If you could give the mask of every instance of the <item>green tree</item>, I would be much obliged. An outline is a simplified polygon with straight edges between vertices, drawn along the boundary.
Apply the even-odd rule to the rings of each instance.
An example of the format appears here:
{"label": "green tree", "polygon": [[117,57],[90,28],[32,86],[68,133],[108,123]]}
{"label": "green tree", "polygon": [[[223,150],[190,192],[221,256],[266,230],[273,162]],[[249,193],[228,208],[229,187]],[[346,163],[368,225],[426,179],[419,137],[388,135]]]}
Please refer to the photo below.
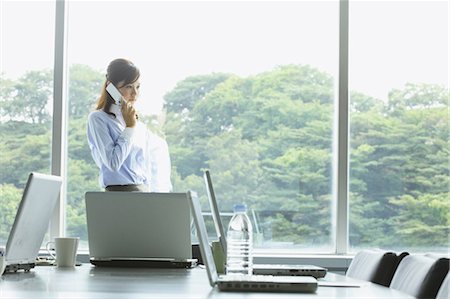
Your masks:
{"label": "green tree", "polygon": [[450,205],[449,201],[450,193],[446,192],[447,193],[429,194],[420,195],[416,198],[410,195],[404,195],[397,198],[393,198],[389,201],[398,209],[398,214],[391,220],[393,225],[397,228],[396,233],[397,242],[400,242],[404,246],[417,247],[427,249],[431,244],[435,247],[440,247],[444,249],[448,249],[449,242],[448,237],[450,234],[450,212],[449,214]]}
{"label": "green tree", "polygon": [[407,83],[403,89],[394,89],[389,94],[389,101],[387,107],[387,111],[397,113],[405,110],[421,108],[444,107],[448,105],[449,97],[448,89],[441,85],[421,83]]}
{"label": "green tree", "polygon": [[2,98],[2,109],[7,114],[9,119],[29,122],[35,124],[42,124],[50,121],[49,105],[53,92],[52,86],[53,86],[52,76],[53,74],[51,70],[44,70],[42,71],[32,71],[28,72],[17,81],[14,83],[14,92],[9,92],[7,98]]}
{"label": "green tree", "polygon": [[[392,90],[388,103],[381,108],[379,101],[359,99],[358,101],[366,104],[363,109],[358,109],[353,112],[351,122],[351,169],[350,178],[351,201],[350,205],[351,213],[351,243],[361,246],[383,246],[391,247],[395,244],[402,246],[418,246],[424,242],[430,242],[437,245],[448,244],[448,239],[442,235],[442,231],[430,218],[422,217],[419,212],[415,217],[412,206],[420,206],[424,213],[430,215],[436,214],[431,205],[421,203],[429,196],[443,198],[442,194],[448,193],[449,180],[450,176],[448,166],[449,149],[448,108],[444,100],[446,93],[441,87],[424,84],[407,84],[403,90]],[[410,230],[399,228],[400,219],[404,220],[411,217]],[[429,236],[411,233],[427,227]],[[439,217],[441,225],[449,214],[447,209],[446,216]]]}
{"label": "green tree", "polygon": [[10,231],[15,219],[16,213],[21,197],[23,190],[18,188],[11,184],[1,184],[0,187],[0,244],[6,244]]}
{"label": "green tree", "polygon": [[99,97],[102,85],[105,80],[105,76],[98,71],[86,65],[75,64],[70,66],[69,75],[70,84],[69,87],[69,114],[71,118],[85,118],[89,113]]}
{"label": "green tree", "polygon": [[0,123],[2,123],[12,118],[9,114],[10,109],[10,106],[12,101],[15,93],[14,81],[10,79],[6,78],[6,76],[2,73],[0,73],[0,113],[1,117],[0,119]]}
{"label": "green tree", "polygon": [[210,75],[191,76],[179,82],[172,91],[168,92],[164,97],[165,103],[165,108],[168,113],[173,113],[181,116],[189,113],[199,100],[203,99],[204,96],[229,77],[229,75],[221,73],[214,73]]}
{"label": "green tree", "polygon": [[36,172],[49,173],[50,169],[50,160],[51,138],[49,126],[47,124],[37,125],[25,122],[9,121],[0,125],[0,137],[3,141],[0,144],[0,182],[11,184],[19,188],[23,188],[23,184],[28,176],[29,173],[33,171]]}
{"label": "green tree", "polygon": [[[222,82],[187,109],[182,120],[168,114],[166,125],[176,177],[181,173],[180,179],[193,181],[192,176],[200,177],[204,168],[211,169],[213,176],[219,179],[215,181],[222,210],[230,211],[234,203],[241,201],[248,203],[252,211],[256,211],[264,234],[280,240],[292,239],[299,243],[306,238],[313,238],[319,243],[330,237],[331,170],[332,104],[332,86],[330,78],[306,66],[286,66],[254,77],[244,78],[233,76]],[[297,239],[295,228],[301,218],[304,222],[303,238]],[[290,231],[280,231],[278,227],[289,227]],[[311,98],[304,99],[305,94],[310,94]]]}

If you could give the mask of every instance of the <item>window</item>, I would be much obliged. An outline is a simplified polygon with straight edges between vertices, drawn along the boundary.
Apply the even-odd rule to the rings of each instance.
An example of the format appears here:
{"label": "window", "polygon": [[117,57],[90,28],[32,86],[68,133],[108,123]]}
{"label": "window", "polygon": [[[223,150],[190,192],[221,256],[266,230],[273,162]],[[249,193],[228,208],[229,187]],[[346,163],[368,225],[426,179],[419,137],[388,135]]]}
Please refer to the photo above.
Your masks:
{"label": "window", "polygon": [[365,247],[382,247],[402,250],[406,248],[411,251],[448,251],[449,239],[449,174],[448,79],[449,54],[448,1],[383,2],[351,2],[350,7],[350,94],[351,151],[350,163],[350,246],[353,251]]}
{"label": "window", "polygon": [[33,171],[50,174],[52,131],[53,62],[54,58],[54,35],[55,3],[51,1],[27,2],[24,10],[24,2],[2,1],[0,13],[0,51],[1,55],[0,92],[0,132],[2,141],[0,147],[0,246],[5,246],[29,173]]}
{"label": "window", "polygon": [[[141,70],[142,90],[139,109],[148,116],[143,120],[157,132],[164,134],[168,142],[173,165],[172,174],[174,191],[196,190],[201,198],[205,211],[209,209],[201,171],[210,168],[225,223],[234,203],[247,202],[257,235],[258,246],[264,248],[286,248],[309,252],[313,246],[317,251],[333,252],[332,216],[334,203],[332,192],[332,147],[335,83],[337,67],[338,25],[338,2],[152,2],[113,2],[108,4],[108,14],[101,3],[69,2],[69,100],[70,104],[67,228],[69,233],[87,239],[84,210],[84,191],[98,189],[98,171],[90,155],[85,136],[86,118],[96,100],[105,77],[105,68],[112,59],[123,57],[131,59]],[[124,4],[133,14],[123,14]]]}

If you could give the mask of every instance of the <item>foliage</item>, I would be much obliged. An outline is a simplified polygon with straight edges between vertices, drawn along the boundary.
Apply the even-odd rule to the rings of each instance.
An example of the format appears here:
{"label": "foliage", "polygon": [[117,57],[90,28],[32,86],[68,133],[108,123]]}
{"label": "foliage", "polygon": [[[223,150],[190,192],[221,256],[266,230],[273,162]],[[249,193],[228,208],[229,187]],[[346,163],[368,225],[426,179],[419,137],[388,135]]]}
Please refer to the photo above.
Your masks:
{"label": "foliage", "polygon": [[[172,163],[172,181],[176,191],[196,190],[206,211],[208,207],[202,174],[210,168],[221,211],[230,212],[235,202],[247,202],[256,229],[264,238],[264,246],[294,246],[300,249],[330,247],[333,239],[334,214],[333,175],[334,89],[332,77],[310,66],[287,65],[245,78],[230,74],[217,73],[187,77],[166,94],[163,115],[142,117],[150,128],[165,136],[169,144]],[[441,86],[410,82],[404,88],[391,91],[389,101],[385,102],[356,91],[351,91],[350,110],[350,246],[402,247],[419,248],[431,244],[438,248],[449,248],[449,159],[448,91]],[[51,149],[51,126],[49,109],[52,82],[51,73],[45,70],[29,72],[16,81],[1,76],[0,117],[0,181],[1,185],[0,208],[0,240],[6,238],[27,176],[30,171],[49,172]],[[86,121],[105,79],[101,73],[84,65],[73,65],[70,69],[69,103],[67,197],[67,234],[87,238],[85,222],[84,192],[99,189],[97,168],[92,160],[86,138]]]}
{"label": "foliage", "polygon": [[0,243],[5,244],[10,230],[14,221],[14,218],[20,201],[22,190],[18,188],[11,184],[2,184],[0,188],[0,204],[1,210],[0,217]]}
{"label": "foliage", "polygon": [[24,120],[36,124],[42,124],[50,120],[49,102],[53,92],[52,71],[50,70],[44,70],[42,71],[31,71],[27,73],[19,80],[11,84],[11,81],[2,79],[6,84],[6,88],[2,91],[0,106],[3,115],[7,115],[10,120]]}
{"label": "foliage", "polygon": [[102,84],[105,80],[105,76],[86,65],[75,64],[70,67],[69,75],[70,73],[69,82],[70,80],[69,91],[69,98],[68,109],[70,117],[76,119],[85,117],[91,111],[99,96]]}

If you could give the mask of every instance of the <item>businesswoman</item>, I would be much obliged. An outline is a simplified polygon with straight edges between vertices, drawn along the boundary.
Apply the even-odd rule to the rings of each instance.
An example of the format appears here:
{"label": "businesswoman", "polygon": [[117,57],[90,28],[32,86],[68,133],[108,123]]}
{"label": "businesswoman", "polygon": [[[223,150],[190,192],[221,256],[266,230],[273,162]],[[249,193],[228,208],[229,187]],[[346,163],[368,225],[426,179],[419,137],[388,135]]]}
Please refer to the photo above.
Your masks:
{"label": "businesswoman", "polygon": [[[136,191],[169,192],[173,189],[170,179],[171,162],[166,141],[149,130],[146,125],[139,121],[134,105],[139,98],[140,78],[140,71],[130,60],[120,58],[111,61],[107,69],[106,79],[96,105],[96,109],[88,115],[87,136],[92,156],[99,169],[99,184],[107,191]],[[115,104],[113,99],[105,88],[111,83],[115,85],[125,101],[120,106]]]}

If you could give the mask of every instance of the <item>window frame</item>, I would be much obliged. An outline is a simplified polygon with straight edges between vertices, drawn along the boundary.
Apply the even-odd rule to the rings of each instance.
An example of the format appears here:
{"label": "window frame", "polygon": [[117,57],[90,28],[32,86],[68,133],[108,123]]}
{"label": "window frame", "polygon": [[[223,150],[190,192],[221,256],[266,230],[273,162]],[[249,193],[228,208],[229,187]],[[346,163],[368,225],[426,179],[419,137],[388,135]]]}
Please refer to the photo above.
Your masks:
{"label": "window frame", "polygon": [[[67,170],[66,166],[67,156],[67,121],[68,117],[67,104],[67,62],[66,48],[67,42],[67,12],[65,0],[55,0],[55,49],[54,65],[53,116],[52,139],[51,164],[51,174],[59,176],[66,177]],[[52,238],[65,235],[66,201],[67,180],[63,180],[61,191],[50,222],[50,238]]]}

